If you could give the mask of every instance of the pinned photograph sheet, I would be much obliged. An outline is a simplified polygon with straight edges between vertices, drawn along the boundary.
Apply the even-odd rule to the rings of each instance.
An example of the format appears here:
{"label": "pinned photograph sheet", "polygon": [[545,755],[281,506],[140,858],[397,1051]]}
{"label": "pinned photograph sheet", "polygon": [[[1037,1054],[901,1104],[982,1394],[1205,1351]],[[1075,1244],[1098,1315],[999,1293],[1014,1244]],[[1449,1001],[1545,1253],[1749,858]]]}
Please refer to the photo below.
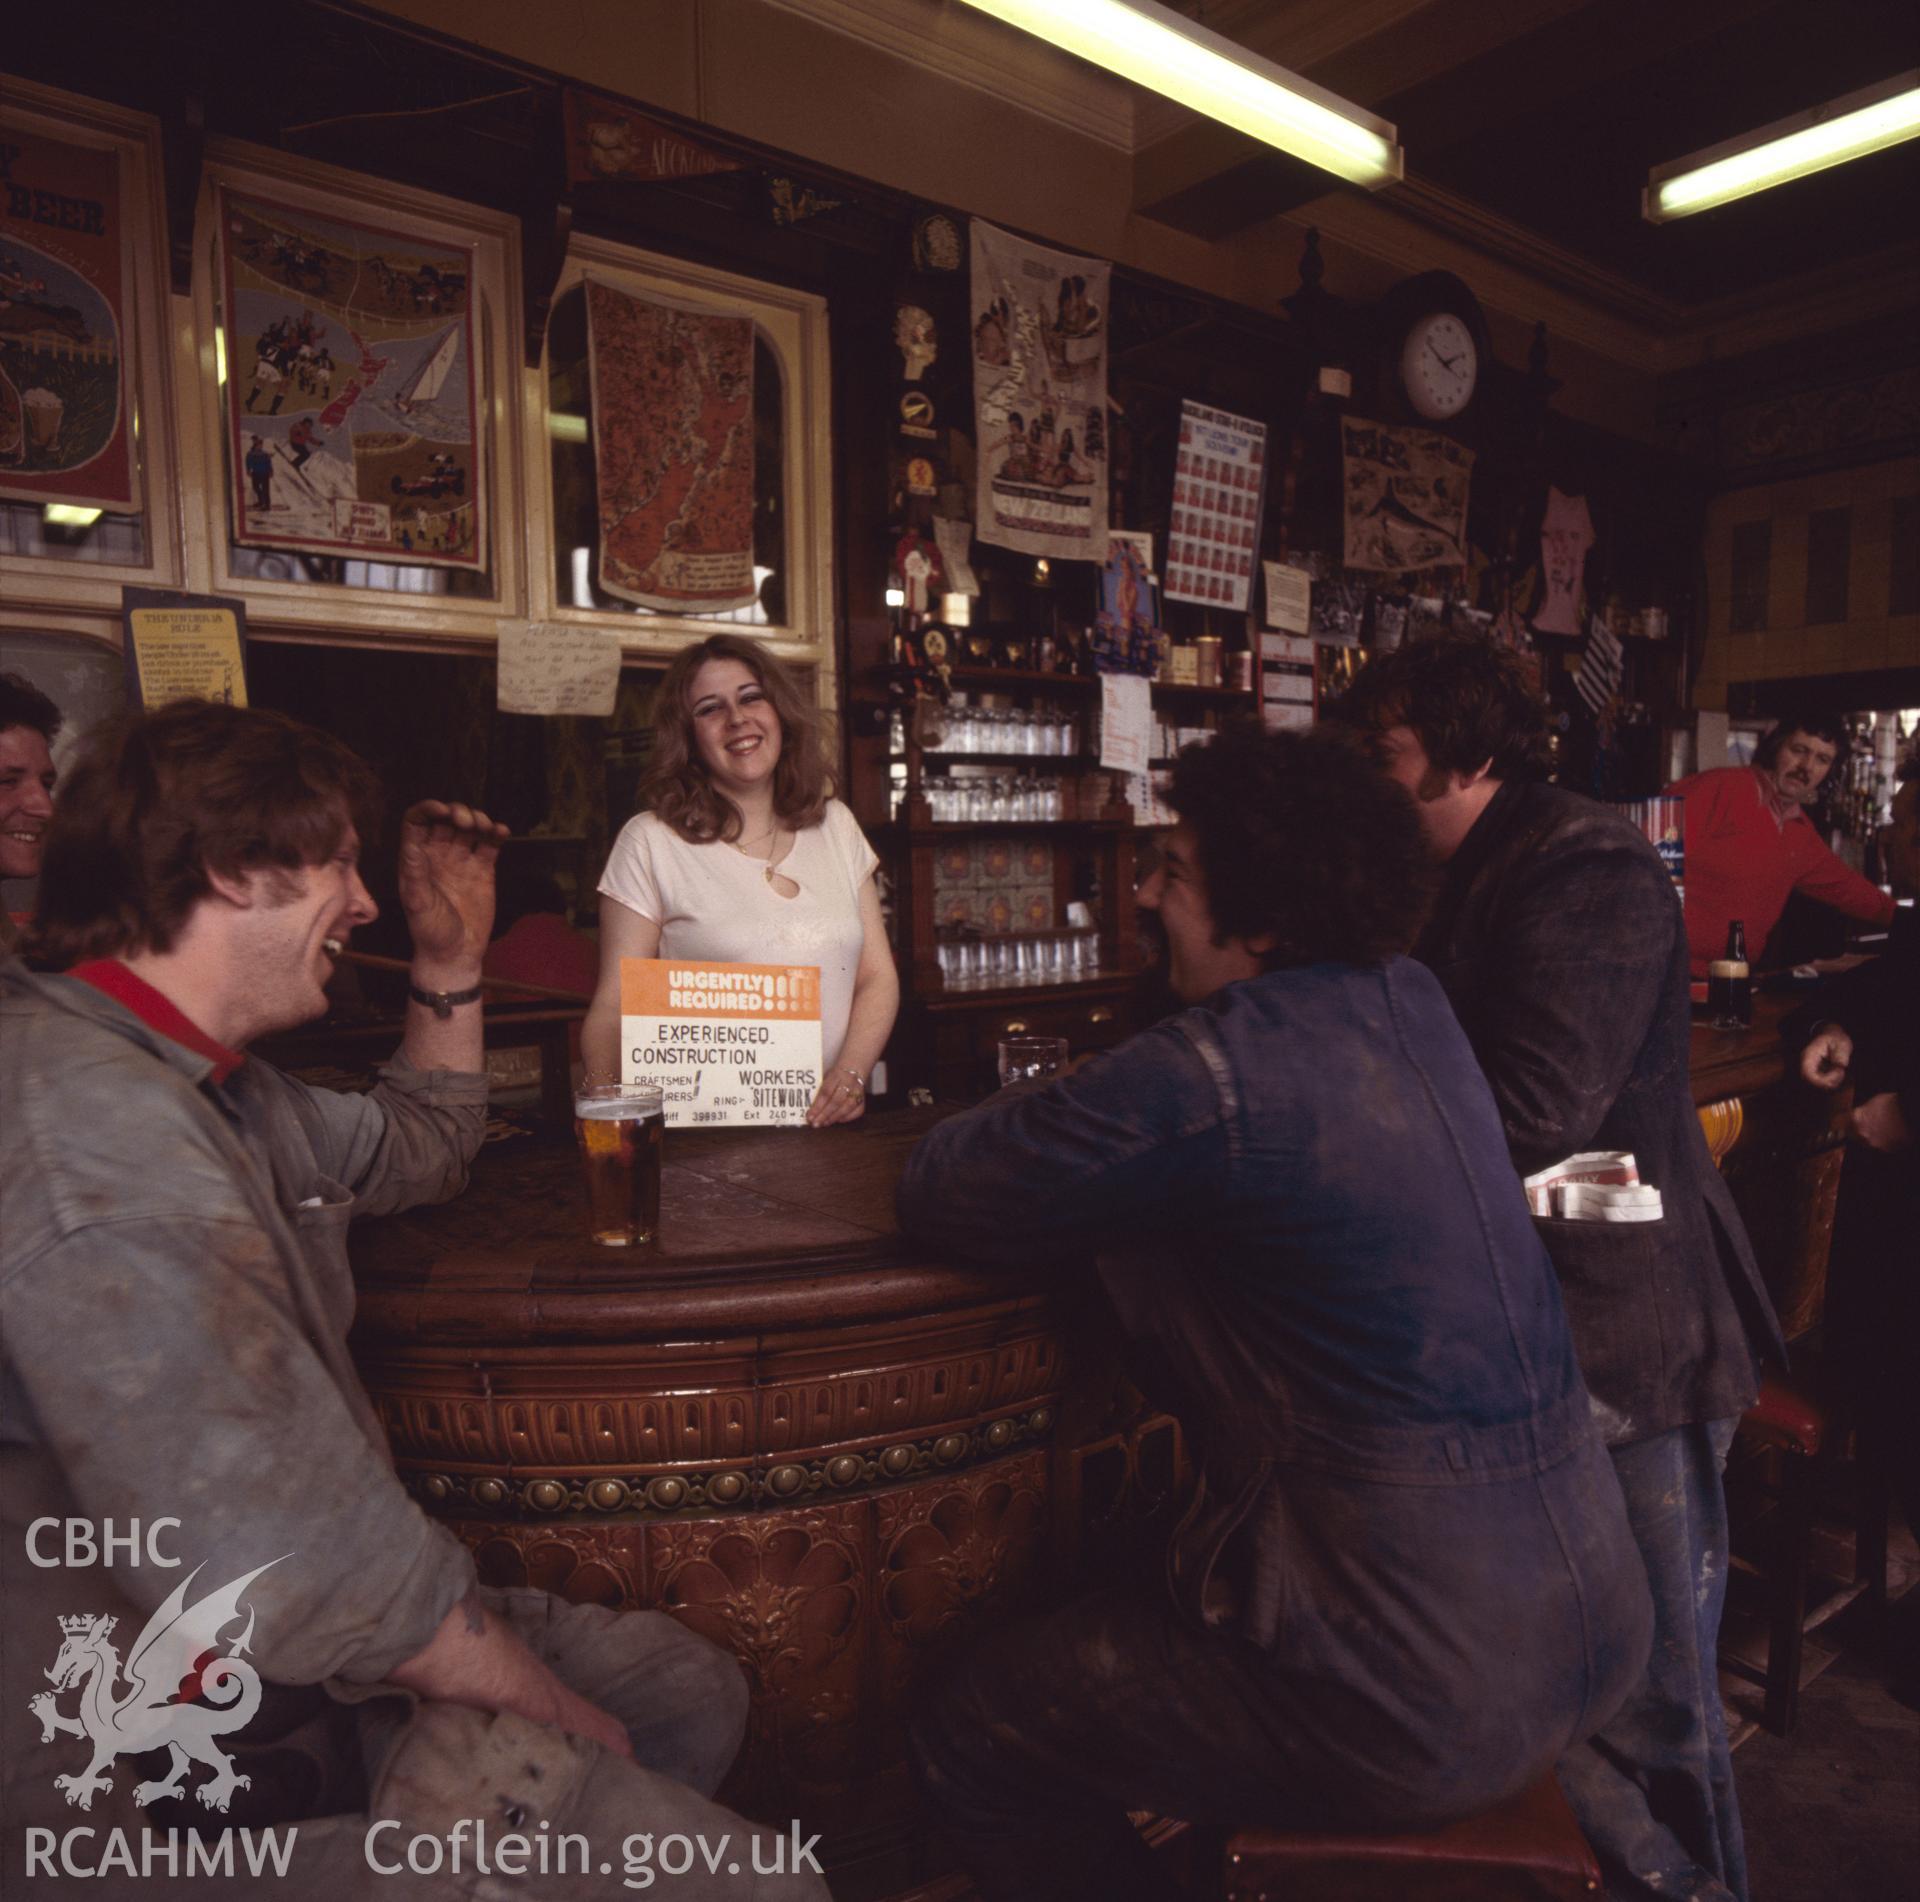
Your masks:
{"label": "pinned photograph sheet", "polygon": [[1310,627],[1312,582],[1307,570],[1274,561],[1262,562],[1266,586],[1266,623],[1269,627],[1291,633],[1306,634]]}
{"label": "pinned photograph sheet", "polygon": [[1183,399],[1166,555],[1165,598],[1218,605],[1237,612],[1249,609],[1262,517],[1266,424]]}
{"label": "pinned photograph sheet", "polygon": [[612,633],[598,628],[509,621],[502,626],[498,648],[497,706],[504,713],[550,716],[605,717],[614,711],[621,657],[620,639]]}
{"label": "pinned photograph sheet", "polygon": [[945,571],[944,592],[976,596],[980,593],[979,583],[969,563],[974,526],[968,521],[936,518],[934,522],[935,539]]}
{"label": "pinned photograph sheet", "polygon": [[1150,762],[1153,719],[1150,682],[1140,675],[1102,674],[1102,727],[1100,767],[1130,774],[1146,773]]}
{"label": "pinned photograph sheet", "polygon": [[621,964],[622,1081],[654,1084],[663,1091],[666,1126],[792,1126],[801,1124],[823,1076],[819,967],[677,959],[622,959]]}

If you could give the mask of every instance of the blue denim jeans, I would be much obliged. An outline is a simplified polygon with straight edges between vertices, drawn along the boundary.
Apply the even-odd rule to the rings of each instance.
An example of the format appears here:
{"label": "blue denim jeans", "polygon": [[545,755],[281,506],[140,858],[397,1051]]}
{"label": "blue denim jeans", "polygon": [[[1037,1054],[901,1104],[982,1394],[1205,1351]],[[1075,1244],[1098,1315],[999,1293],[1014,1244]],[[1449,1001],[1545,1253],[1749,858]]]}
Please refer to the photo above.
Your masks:
{"label": "blue denim jeans", "polygon": [[1737,1422],[1731,1418],[1679,1428],[1610,1450],[1651,1587],[1654,1610],[1653,1650],[1645,1680],[1611,1722],[1557,1764],[1557,1778],[1600,1861],[1610,1901],[1746,1902],[1747,1884],[1744,1843],[1717,1680],[1716,1649],[1726,1585],[1729,1535],[1721,1474]]}

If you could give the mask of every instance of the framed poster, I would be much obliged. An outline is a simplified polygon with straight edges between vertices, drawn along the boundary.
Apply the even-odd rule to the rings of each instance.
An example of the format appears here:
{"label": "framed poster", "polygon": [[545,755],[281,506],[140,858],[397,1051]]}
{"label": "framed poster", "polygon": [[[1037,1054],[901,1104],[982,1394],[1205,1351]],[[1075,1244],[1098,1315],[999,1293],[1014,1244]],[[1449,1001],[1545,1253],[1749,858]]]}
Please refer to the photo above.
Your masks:
{"label": "framed poster", "polygon": [[476,254],[470,246],[441,242],[350,217],[353,202],[342,197],[337,214],[222,185],[217,194],[225,348],[229,496],[236,544],[477,570],[487,567],[487,499],[473,321]]}
{"label": "framed poster", "polygon": [[132,443],[128,294],[131,284],[120,152],[53,136],[9,115],[0,120],[0,403],[0,499],[130,512],[140,506]]}
{"label": "framed poster", "polygon": [[707,613],[751,609],[759,592],[754,570],[754,329],[752,317],[636,295],[591,278],[586,284],[599,520],[599,569],[602,589],[621,600],[667,612]]}

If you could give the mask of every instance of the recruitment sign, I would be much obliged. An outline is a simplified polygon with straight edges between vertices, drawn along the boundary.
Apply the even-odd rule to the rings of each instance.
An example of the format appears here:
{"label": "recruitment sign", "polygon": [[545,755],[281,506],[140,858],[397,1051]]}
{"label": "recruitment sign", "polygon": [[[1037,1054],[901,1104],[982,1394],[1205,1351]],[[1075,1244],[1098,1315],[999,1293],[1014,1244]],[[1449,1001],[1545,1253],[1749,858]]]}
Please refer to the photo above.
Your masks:
{"label": "recruitment sign", "polygon": [[751,964],[687,959],[624,959],[621,968],[622,1081],[650,1083],[662,1088],[669,1127],[800,1125],[823,1077],[819,967]]}

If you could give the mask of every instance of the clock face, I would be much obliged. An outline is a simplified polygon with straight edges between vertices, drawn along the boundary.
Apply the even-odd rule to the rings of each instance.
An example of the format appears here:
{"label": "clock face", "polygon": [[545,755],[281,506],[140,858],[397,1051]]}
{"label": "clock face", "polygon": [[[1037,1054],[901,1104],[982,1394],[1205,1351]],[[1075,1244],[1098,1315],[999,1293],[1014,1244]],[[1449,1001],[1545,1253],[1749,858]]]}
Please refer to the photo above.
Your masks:
{"label": "clock face", "polygon": [[1400,380],[1415,411],[1425,418],[1444,420],[1460,415],[1471,399],[1477,383],[1477,353],[1471,332],[1461,318],[1443,311],[1416,320],[1408,329],[1400,360]]}

